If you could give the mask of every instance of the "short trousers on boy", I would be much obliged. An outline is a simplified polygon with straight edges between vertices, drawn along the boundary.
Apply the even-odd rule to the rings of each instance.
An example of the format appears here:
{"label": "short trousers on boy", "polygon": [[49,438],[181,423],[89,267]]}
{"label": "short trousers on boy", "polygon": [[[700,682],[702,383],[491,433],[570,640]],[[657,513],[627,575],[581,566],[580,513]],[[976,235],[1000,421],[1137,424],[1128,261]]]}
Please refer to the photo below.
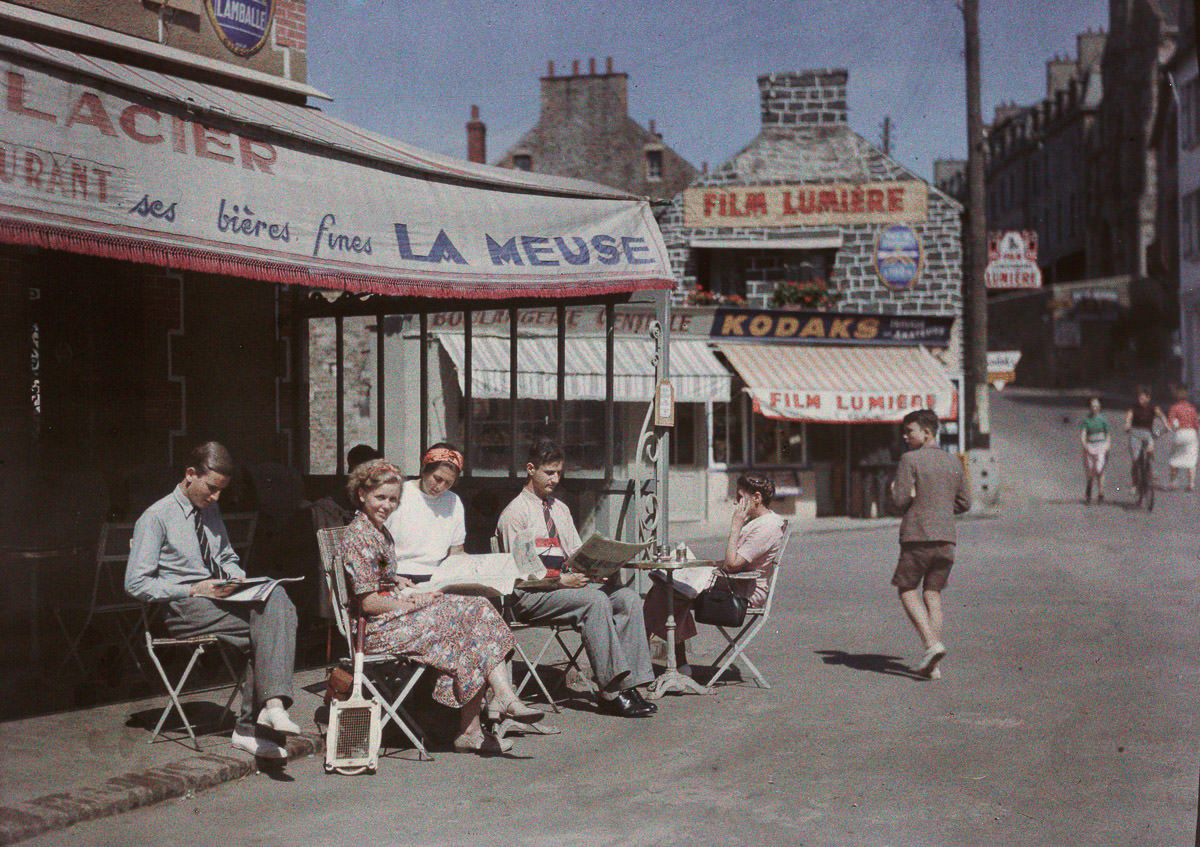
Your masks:
{"label": "short trousers on boy", "polygon": [[914,590],[924,582],[924,590],[939,591],[944,590],[954,561],[955,543],[939,542],[902,542],[899,560],[890,583],[903,591]]}

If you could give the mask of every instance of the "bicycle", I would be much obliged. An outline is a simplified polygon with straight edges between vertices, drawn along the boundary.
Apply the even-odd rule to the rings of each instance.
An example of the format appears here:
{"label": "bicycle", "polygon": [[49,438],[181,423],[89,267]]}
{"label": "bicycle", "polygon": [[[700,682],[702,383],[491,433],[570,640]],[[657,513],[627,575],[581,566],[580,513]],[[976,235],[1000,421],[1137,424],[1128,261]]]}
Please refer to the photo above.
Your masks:
{"label": "bicycle", "polygon": [[1148,512],[1153,512],[1155,500],[1155,491],[1153,483],[1153,449],[1154,440],[1162,434],[1155,428],[1150,431],[1150,438],[1147,442],[1139,439],[1139,445],[1131,467],[1131,474],[1134,487],[1137,493],[1136,507],[1140,508],[1144,501]]}

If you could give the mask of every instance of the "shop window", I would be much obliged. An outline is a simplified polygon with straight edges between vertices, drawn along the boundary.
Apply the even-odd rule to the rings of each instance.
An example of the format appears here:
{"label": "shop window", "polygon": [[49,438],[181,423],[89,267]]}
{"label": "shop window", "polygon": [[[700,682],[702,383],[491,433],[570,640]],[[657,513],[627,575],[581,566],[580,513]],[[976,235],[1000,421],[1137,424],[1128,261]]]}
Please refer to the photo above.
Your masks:
{"label": "shop window", "polygon": [[784,465],[801,466],[806,464],[805,442],[807,435],[806,426],[803,422],[775,420],[754,414],[753,439],[754,465]]}
{"label": "shop window", "polygon": [[655,149],[645,150],[646,168],[646,180],[654,182],[661,181],[663,177],[663,151]]}
{"label": "shop window", "polygon": [[836,250],[756,250],[735,249],[731,250],[697,250],[697,280],[702,290],[728,298],[736,295],[744,298],[752,294],[769,295],[777,283],[785,281],[823,286],[829,278],[834,265]]}
{"label": "shop window", "polygon": [[[556,400],[518,400],[516,432],[511,429],[509,417],[510,400],[473,400],[473,424],[474,440],[468,460],[474,469],[480,471],[508,471],[511,445],[516,442],[518,463],[523,465],[530,442],[539,437],[560,438]],[[562,435],[567,470],[603,470],[605,461],[604,401],[566,401]],[[619,464],[624,459],[624,445],[618,416],[614,409],[614,462]],[[677,411],[687,404],[679,404]]]}
{"label": "shop window", "polygon": [[513,168],[524,171],[532,171],[532,159],[531,155],[525,154],[519,154],[512,156]]}
{"label": "shop window", "polygon": [[713,426],[712,441],[714,462],[731,466],[737,466],[746,464],[744,413],[745,400],[739,393],[734,403],[713,403]]}
{"label": "shop window", "polygon": [[703,405],[696,403],[676,403],[674,408],[675,414],[675,425],[670,437],[670,464],[680,466],[695,466],[701,464],[698,458],[697,441],[697,431],[702,428],[699,418],[703,411]]}

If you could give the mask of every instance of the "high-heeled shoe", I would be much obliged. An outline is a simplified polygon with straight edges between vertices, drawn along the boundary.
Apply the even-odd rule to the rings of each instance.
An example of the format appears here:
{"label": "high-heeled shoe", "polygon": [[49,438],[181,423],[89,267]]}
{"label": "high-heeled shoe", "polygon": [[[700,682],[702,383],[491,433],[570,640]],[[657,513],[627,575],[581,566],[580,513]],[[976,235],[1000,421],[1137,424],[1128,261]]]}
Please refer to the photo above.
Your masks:
{"label": "high-heeled shoe", "polygon": [[456,753],[474,753],[482,755],[498,755],[512,750],[512,742],[483,731],[479,736],[461,735],[453,741],[452,751]]}
{"label": "high-heeled shoe", "polygon": [[489,705],[488,716],[493,720],[502,720],[506,718],[525,724],[532,724],[541,720],[545,717],[544,713],[525,704],[517,698],[504,704],[498,704],[495,700]]}

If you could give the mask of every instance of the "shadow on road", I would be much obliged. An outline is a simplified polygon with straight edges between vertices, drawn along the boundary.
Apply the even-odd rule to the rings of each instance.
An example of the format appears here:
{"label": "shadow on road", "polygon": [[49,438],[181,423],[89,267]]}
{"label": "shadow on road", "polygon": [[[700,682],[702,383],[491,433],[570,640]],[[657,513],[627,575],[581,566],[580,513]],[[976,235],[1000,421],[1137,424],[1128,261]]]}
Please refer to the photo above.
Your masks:
{"label": "shadow on road", "polygon": [[818,650],[813,652],[822,656],[822,661],[828,665],[841,665],[855,670],[866,671],[888,675],[894,675],[923,681],[927,679],[912,672],[906,665],[900,663],[899,657],[881,654],[865,653],[853,654],[838,650]]}

